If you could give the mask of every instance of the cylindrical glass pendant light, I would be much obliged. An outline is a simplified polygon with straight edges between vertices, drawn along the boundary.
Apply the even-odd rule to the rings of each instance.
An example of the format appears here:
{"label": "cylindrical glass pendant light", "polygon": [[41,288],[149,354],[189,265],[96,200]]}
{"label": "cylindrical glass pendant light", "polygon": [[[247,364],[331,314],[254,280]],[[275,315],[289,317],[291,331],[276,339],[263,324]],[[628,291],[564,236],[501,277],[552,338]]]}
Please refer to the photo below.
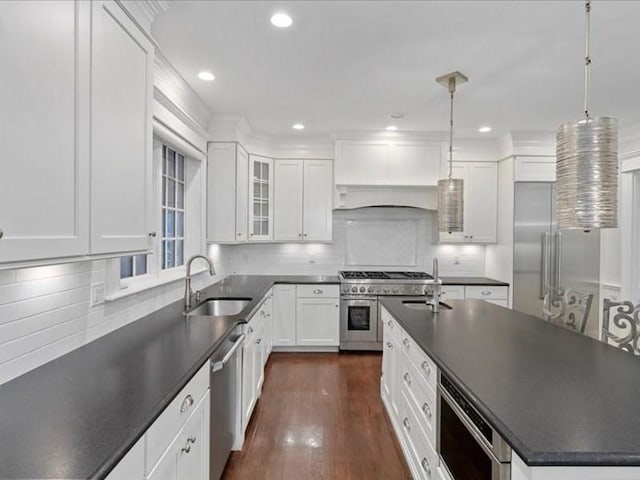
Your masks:
{"label": "cylindrical glass pendant light", "polygon": [[616,119],[608,117],[590,118],[588,109],[590,74],[590,23],[591,1],[587,0],[585,4],[586,24],[585,84],[584,107],[585,119],[563,124],[557,130],[556,184],[557,192],[557,222],[559,228],[577,228],[589,231],[594,228],[617,228],[618,148],[618,124]]}
{"label": "cylindrical glass pendant light", "polygon": [[453,134],[453,104],[456,85],[467,82],[469,79],[458,71],[436,78],[436,81],[447,88],[450,94],[450,123],[449,146],[449,178],[438,180],[437,184],[438,194],[438,209],[439,231],[451,233],[454,232],[463,232],[464,218],[464,183],[462,179],[452,178]]}

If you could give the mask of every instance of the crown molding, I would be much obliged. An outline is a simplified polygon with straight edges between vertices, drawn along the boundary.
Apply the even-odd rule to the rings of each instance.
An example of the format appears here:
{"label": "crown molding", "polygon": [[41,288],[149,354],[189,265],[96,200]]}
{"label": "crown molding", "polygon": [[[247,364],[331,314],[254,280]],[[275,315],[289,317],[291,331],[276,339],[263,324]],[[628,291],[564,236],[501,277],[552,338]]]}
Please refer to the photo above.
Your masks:
{"label": "crown molding", "polygon": [[155,18],[169,9],[171,3],[175,0],[117,0],[134,18],[143,29],[150,35],[151,26]]}

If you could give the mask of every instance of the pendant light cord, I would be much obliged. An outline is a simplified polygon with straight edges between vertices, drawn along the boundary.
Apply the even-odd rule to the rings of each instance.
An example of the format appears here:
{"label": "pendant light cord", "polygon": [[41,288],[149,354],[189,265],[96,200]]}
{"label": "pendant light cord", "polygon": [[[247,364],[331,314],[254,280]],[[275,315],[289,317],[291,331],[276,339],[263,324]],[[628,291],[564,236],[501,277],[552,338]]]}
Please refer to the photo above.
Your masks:
{"label": "pendant light cord", "polygon": [[450,102],[450,124],[449,147],[449,171],[448,178],[451,179],[452,177],[452,168],[453,146],[453,114],[454,94],[455,90],[456,82],[455,78],[450,78],[449,82]]}
{"label": "pendant light cord", "polygon": [[591,63],[590,50],[590,22],[591,4],[591,0],[586,0],[585,3],[585,64],[584,81],[585,85],[584,98],[584,108],[585,118],[589,120],[589,110],[588,106],[589,98],[590,76],[590,67]]}

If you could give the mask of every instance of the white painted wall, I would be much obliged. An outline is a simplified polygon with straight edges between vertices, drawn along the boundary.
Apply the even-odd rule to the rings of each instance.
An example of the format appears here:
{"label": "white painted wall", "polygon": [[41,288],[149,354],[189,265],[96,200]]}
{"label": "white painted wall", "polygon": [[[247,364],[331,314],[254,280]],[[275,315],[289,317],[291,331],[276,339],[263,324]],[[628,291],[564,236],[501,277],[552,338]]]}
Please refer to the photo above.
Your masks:
{"label": "white painted wall", "polygon": [[[176,281],[96,306],[91,308],[91,283],[105,281],[106,260],[101,260],[4,271],[0,272],[0,384],[5,382],[145,316],[183,297],[184,281]],[[193,288],[200,289],[225,277],[227,270],[224,260],[226,247],[211,246],[208,253],[214,260],[217,276],[211,277],[206,273],[197,274],[193,282]]]}
{"label": "white painted wall", "polygon": [[[404,266],[408,269],[431,272],[433,256],[437,256],[440,263],[440,273],[447,276],[470,275],[483,276],[485,271],[485,247],[481,245],[434,245],[435,233],[432,227],[436,224],[435,213],[419,209],[382,207],[350,210],[334,210],[333,215],[333,244],[255,244],[239,245],[225,251],[225,260],[229,273],[249,274],[318,274],[335,275],[340,269],[380,269],[394,266],[408,257],[406,239],[414,243],[415,260]],[[351,258],[357,261],[353,264],[347,264]]]}

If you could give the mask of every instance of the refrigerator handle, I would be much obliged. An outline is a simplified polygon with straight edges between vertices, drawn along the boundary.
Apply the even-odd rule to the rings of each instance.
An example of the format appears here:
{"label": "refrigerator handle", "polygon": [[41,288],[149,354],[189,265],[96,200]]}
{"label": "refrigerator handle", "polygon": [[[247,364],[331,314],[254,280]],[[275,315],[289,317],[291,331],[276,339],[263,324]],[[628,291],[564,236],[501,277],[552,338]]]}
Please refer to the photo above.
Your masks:
{"label": "refrigerator handle", "polygon": [[545,291],[546,286],[549,284],[549,255],[550,235],[547,233],[543,233],[541,241],[542,241],[542,261],[540,283],[540,299],[544,299]]}
{"label": "refrigerator handle", "polygon": [[554,268],[555,276],[555,283],[554,288],[561,288],[560,282],[561,276],[561,257],[562,237],[560,232],[555,233],[555,270]]}

